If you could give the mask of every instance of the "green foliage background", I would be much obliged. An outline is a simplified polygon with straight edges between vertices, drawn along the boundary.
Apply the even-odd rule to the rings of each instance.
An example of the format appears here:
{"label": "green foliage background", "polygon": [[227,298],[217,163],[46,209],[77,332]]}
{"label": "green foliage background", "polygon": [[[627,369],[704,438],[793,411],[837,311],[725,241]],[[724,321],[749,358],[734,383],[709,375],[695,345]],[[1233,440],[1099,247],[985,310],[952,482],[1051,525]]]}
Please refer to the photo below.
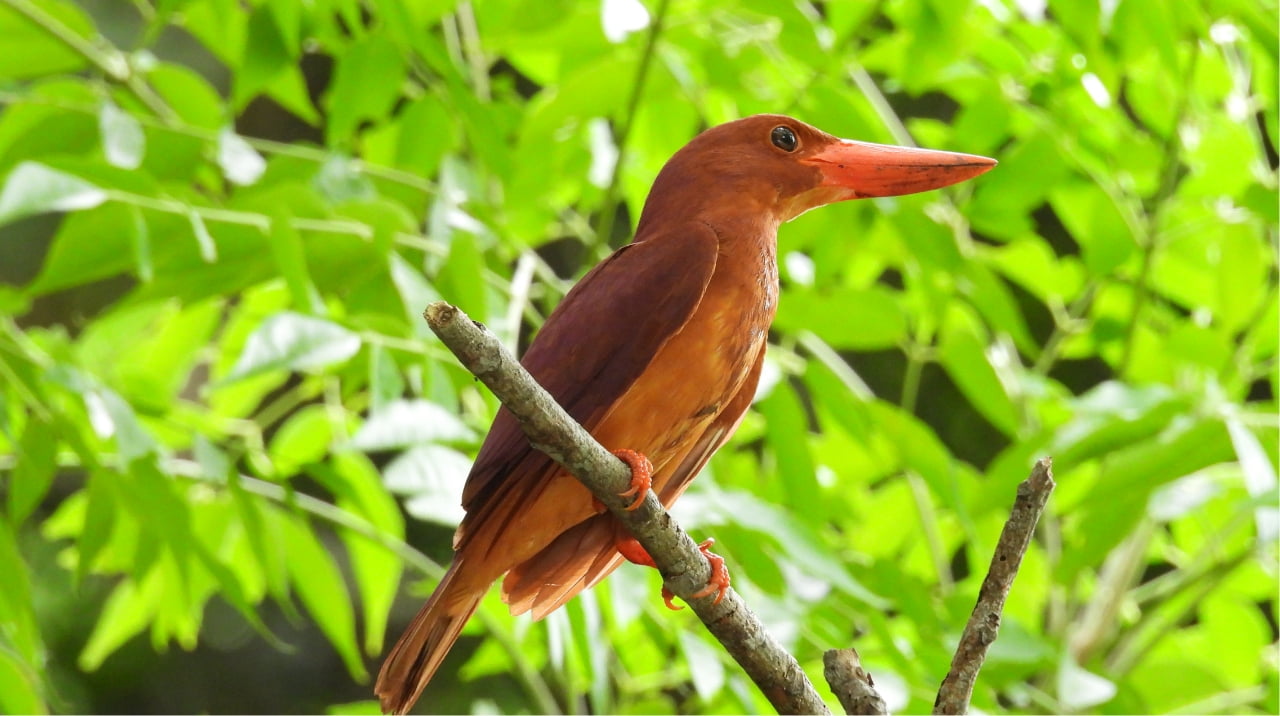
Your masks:
{"label": "green foliage background", "polygon": [[[1024,566],[974,701],[983,712],[1277,712],[1277,324],[1277,10],[1275,0],[884,0],[873,2],[650,0],[638,16],[635,0],[132,0],[0,0],[0,641],[0,711],[371,711],[368,674],[440,572],[465,472],[496,405],[445,353],[418,317],[426,302],[445,297],[519,346],[581,272],[624,241],[662,161],[703,127],[756,112],[787,112],[843,136],[988,154],[1002,161],[993,173],[943,193],[829,206],[781,229],[783,291],[765,386],[749,418],[675,511],[695,536],[717,535],[741,592],[820,684],[822,649],[853,644],[896,711],[928,710],[1014,494],[1037,456],[1054,455],[1059,488]],[[761,712],[769,707],[687,613],[666,613],[652,571],[628,567],[542,624],[511,618],[492,594],[422,702],[436,711]]]}

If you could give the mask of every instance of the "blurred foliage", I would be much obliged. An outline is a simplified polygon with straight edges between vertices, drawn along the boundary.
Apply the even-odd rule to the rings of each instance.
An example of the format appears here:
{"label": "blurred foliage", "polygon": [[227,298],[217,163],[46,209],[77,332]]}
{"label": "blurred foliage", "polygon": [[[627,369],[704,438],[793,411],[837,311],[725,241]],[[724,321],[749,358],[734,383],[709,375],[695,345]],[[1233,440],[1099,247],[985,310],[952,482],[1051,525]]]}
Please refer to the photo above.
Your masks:
{"label": "blurred foliage", "polygon": [[[467,468],[496,404],[433,340],[418,315],[429,300],[453,300],[518,347],[578,275],[625,239],[662,161],[703,127],[757,112],[788,112],[839,135],[995,155],[998,170],[947,192],[829,206],[781,229],[783,294],[764,385],[752,414],[675,511],[694,535],[716,534],[743,594],[820,684],[822,649],[854,644],[895,712],[928,710],[1014,494],[1037,456],[1053,455],[1059,488],[1023,568],[974,700],[982,712],[1277,712],[1277,592],[1277,9],[1275,0],[883,0],[879,2],[454,0],[0,0],[0,485],[0,711],[370,711],[369,671],[439,574]],[[628,567],[541,624],[511,618],[491,594],[420,706],[438,711],[766,712],[767,704],[689,615],[662,610],[653,571]]]}

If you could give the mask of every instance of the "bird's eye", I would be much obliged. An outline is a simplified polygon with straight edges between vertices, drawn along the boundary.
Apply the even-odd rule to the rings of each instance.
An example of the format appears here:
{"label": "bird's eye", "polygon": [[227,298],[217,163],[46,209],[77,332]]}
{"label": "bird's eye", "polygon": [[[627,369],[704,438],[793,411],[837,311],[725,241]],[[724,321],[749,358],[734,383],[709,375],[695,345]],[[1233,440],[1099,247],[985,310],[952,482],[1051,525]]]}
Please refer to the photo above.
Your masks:
{"label": "bird's eye", "polygon": [[790,152],[794,151],[798,145],[798,139],[791,128],[784,126],[778,126],[773,129],[771,133],[771,140],[773,145],[785,151]]}

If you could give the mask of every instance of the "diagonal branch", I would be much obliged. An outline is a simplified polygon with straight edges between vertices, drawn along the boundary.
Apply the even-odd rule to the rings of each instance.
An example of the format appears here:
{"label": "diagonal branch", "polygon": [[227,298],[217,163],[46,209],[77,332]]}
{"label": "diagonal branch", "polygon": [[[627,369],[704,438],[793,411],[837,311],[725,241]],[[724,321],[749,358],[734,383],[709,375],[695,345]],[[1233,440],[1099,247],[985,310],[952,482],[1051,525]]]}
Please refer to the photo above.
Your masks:
{"label": "diagonal branch", "polygon": [[580,480],[626,526],[655,561],[669,588],[686,602],[781,714],[829,714],[828,709],[794,658],[776,642],[736,592],[728,588],[718,606],[712,596],[695,599],[689,597],[709,582],[710,570],[696,543],[677,525],[650,490],[639,509],[626,511],[628,500],[617,496],[630,485],[631,469],[593,439],[587,431],[574,421],[502,346],[498,338],[454,306],[441,302],[431,304],[423,314],[431,328],[467,369],[488,386],[499,400],[516,416],[533,446],[550,456]]}
{"label": "diagonal branch", "polygon": [[1035,465],[1029,478],[1020,484],[1011,514],[1000,536],[986,577],[980,589],[979,597],[957,647],[951,668],[941,685],[933,709],[933,714],[963,714],[967,712],[975,681],[989,647],[995,640],[999,629],[1003,607],[1023,557],[1030,544],[1039,518],[1055,485],[1052,475],[1052,464],[1050,458],[1041,458]]}

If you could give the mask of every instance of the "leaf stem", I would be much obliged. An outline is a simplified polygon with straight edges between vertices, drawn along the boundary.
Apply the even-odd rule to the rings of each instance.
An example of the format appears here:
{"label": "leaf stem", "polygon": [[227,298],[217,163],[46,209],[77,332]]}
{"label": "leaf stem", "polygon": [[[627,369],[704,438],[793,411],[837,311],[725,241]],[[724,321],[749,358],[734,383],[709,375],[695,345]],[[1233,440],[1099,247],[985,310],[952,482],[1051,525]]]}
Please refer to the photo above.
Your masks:
{"label": "leaf stem", "polygon": [[655,11],[641,56],[625,114],[617,131],[617,155],[601,207],[599,224],[596,231],[597,240],[608,243],[613,233],[619,199],[621,177],[626,158],[631,130],[641,100],[648,71],[654,57],[657,41],[661,33],[669,4],[669,0],[660,0]]}
{"label": "leaf stem", "polygon": [[108,44],[108,49],[103,49],[76,33],[39,5],[28,0],[0,0],[38,26],[51,36],[82,56],[101,71],[110,79],[123,85],[145,106],[167,122],[175,120],[176,114],[133,70],[125,54],[117,48]]}
{"label": "leaf stem", "polygon": [[[1174,128],[1165,137],[1161,153],[1164,159],[1160,183],[1155,194],[1151,197],[1143,226],[1142,258],[1136,281],[1135,294],[1126,327],[1122,354],[1116,370],[1117,374],[1123,376],[1127,372],[1134,354],[1138,325],[1150,294],[1149,281],[1155,255],[1160,245],[1160,218],[1165,204],[1172,196],[1179,185],[1181,157],[1183,148],[1178,129],[1186,112],[1190,98],[1189,85],[1184,85],[1176,106]],[[1191,43],[1191,55],[1185,76],[1193,77],[1199,57],[1198,43]]]}

